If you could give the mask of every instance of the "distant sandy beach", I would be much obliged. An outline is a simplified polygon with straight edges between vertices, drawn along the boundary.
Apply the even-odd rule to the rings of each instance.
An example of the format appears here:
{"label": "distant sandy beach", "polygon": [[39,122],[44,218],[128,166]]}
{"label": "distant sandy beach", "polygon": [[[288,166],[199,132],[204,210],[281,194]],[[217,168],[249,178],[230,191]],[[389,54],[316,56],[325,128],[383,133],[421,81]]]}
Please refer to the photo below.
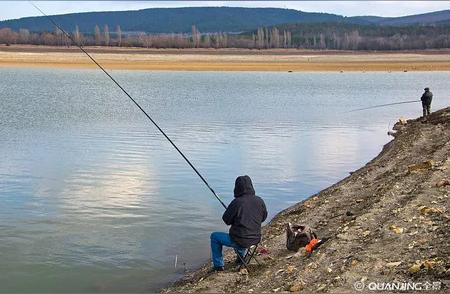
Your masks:
{"label": "distant sandy beach", "polygon": [[[363,52],[341,51],[320,51],[289,49],[259,50],[237,49],[154,49],[86,47],[86,51],[91,53],[98,62],[107,69],[122,70],[156,70],[179,71],[278,71],[283,72],[294,71],[450,71],[450,50],[413,51],[399,52]],[[67,48],[39,46],[2,46],[0,48],[0,67],[43,68],[62,68],[87,69],[96,67],[89,58],[74,47]]]}

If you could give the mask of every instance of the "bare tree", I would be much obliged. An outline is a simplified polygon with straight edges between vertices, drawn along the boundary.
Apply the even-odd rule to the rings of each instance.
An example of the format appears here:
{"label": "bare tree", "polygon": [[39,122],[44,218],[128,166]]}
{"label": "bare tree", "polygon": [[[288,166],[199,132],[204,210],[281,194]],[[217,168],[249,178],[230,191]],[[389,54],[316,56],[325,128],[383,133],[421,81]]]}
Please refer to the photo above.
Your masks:
{"label": "bare tree", "polygon": [[322,33],[320,33],[319,38],[319,47],[320,49],[324,49],[326,48],[325,35]]}
{"label": "bare tree", "polygon": [[64,38],[62,30],[58,28],[55,28],[56,42],[55,46],[56,45],[62,46],[64,42]]}
{"label": "bare tree", "polygon": [[201,36],[199,31],[194,24],[192,27],[192,40],[193,46],[194,48],[198,48],[200,45],[200,40]]}
{"label": "bare tree", "polygon": [[273,29],[272,27],[271,38],[271,47],[274,48],[279,48],[280,46],[280,40],[279,31],[275,26]]}
{"label": "bare tree", "polygon": [[206,48],[207,48],[211,47],[211,39],[209,34],[205,34],[203,42],[203,47]]}
{"label": "bare tree", "polygon": [[100,29],[98,25],[96,25],[94,30],[95,44],[96,45],[98,46],[101,45],[101,34]]}
{"label": "bare tree", "polygon": [[257,33],[257,37],[258,43],[257,47],[260,49],[262,49],[264,46],[264,41],[265,39],[264,32],[263,28],[258,28]]}
{"label": "bare tree", "polygon": [[109,46],[110,44],[110,37],[109,28],[107,24],[104,27],[104,42],[106,46]]}
{"label": "bare tree", "polygon": [[28,29],[20,29],[19,32],[19,42],[23,44],[25,44],[29,43],[30,35],[30,33]]}
{"label": "bare tree", "polygon": [[74,36],[74,40],[77,45],[81,45],[81,38],[78,25],[75,26]]}
{"label": "bare tree", "polygon": [[146,33],[142,32],[140,32],[138,37],[140,45],[143,47],[147,48],[151,47],[152,42],[151,41],[151,36],[148,36]]}
{"label": "bare tree", "polygon": [[120,25],[118,25],[116,30],[117,36],[117,43],[120,48],[122,44],[122,33]]}

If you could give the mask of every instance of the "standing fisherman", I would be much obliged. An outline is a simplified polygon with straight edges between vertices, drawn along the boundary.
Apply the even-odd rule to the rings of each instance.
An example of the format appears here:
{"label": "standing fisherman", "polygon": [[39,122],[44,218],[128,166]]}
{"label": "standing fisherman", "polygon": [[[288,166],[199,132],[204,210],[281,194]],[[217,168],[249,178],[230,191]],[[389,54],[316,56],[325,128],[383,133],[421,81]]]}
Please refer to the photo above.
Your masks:
{"label": "standing fisherman", "polygon": [[[260,197],[256,196],[250,177],[246,175],[237,177],[235,182],[234,195],[235,199],[230,204],[223,215],[222,219],[227,225],[231,225],[229,233],[221,232],[213,232],[211,235],[211,247],[213,264],[216,271],[224,271],[224,262],[222,252],[222,246],[233,247],[238,255],[244,257],[247,248],[259,243],[261,239],[261,224],[267,217],[267,210],[264,202]],[[236,261],[239,262],[241,258],[237,257]]]}
{"label": "standing fisherman", "polygon": [[431,104],[433,95],[429,88],[427,87],[423,90],[425,91],[422,96],[421,98],[423,110],[423,117],[426,118],[426,116],[430,115],[431,111]]}

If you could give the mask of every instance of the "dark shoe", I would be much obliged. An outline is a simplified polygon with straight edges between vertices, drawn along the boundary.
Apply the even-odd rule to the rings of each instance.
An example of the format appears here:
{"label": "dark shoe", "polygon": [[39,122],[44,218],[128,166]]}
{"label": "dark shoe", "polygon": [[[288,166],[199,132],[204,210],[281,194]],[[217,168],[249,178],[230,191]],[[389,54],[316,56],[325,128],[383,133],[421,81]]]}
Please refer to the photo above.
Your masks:
{"label": "dark shoe", "polygon": [[224,271],[224,267],[215,267],[212,269],[216,272],[220,272]]}

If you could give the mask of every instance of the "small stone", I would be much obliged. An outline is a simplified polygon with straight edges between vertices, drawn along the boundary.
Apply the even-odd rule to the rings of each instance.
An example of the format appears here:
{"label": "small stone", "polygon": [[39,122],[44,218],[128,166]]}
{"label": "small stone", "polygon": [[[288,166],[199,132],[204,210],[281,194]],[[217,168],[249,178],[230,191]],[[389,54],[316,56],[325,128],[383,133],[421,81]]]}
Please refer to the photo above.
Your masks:
{"label": "small stone", "polygon": [[326,284],[323,284],[321,285],[317,288],[318,293],[319,292],[325,289],[326,288]]}
{"label": "small stone", "polygon": [[404,230],[403,228],[395,226],[396,225],[391,225],[390,227],[389,225],[389,230],[390,230],[396,233],[397,234],[402,234]]}
{"label": "small stone", "polygon": [[431,208],[426,206],[422,206],[418,208],[420,209],[419,210],[422,215],[438,214],[442,214],[444,212],[440,209],[436,208]]}
{"label": "small stone", "polygon": [[436,261],[429,260],[425,260],[422,264],[426,269],[430,269],[434,268],[437,263]]}
{"label": "small stone", "polygon": [[244,268],[241,268],[239,272],[241,275],[248,275],[248,270]]}
{"label": "small stone", "polygon": [[282,269],[280,269],[274,274],[277,275],[280,273],[284,272],[286,270]]}
{"label": "small stone", "polygon": [[300,292],[304,287],[305,286],[301,283],[297,283],[293,285],[289,288],[290,293],[291,292]]}
{"label": "small stone", "polygon": [[390,262],[386,264],[387,265],[385,266],[390,268],[399,266],[402,262],[403,261],[399,261],[397,262]]}
{"label": "small stone", "polygon": [[433,160],[429,160],[418,164],[415,164],[408,166],[408,173],[416,172],[417,171],[428,170],[433,168],[435,164]]}
{"label": "small stone", "polygon": [[417,263],[415,264],[409,268],[409,272],[412,273],[417,273],[421,268],[421,264],[417,264]]}
{"label": "small stone", "polygon": [[296,267],[292,265],[291,265],[287,267],[286,271],[289,275],[290,274],[296,270]]}
{"label": "small stone", "polygon": [[281,287],[271,290],[274,292],[277,292],[281,290]]}
{"label": "small stone", "polygon": [[450,185],[450,180],[448,179],[444,179],[440,181],[436,184],[437,187],[441,187],[445,186]]}
{"label": "small stone", "polygon": [[399,123],[402,125],[406,125],[407,123],[407,119],[403,117],[402,116],[399,120]]}
{"label": "small stone", "polygon": [[371,233],[371,231],[367,230],[363,232],[363,236],[366,237],[370,235]]}

